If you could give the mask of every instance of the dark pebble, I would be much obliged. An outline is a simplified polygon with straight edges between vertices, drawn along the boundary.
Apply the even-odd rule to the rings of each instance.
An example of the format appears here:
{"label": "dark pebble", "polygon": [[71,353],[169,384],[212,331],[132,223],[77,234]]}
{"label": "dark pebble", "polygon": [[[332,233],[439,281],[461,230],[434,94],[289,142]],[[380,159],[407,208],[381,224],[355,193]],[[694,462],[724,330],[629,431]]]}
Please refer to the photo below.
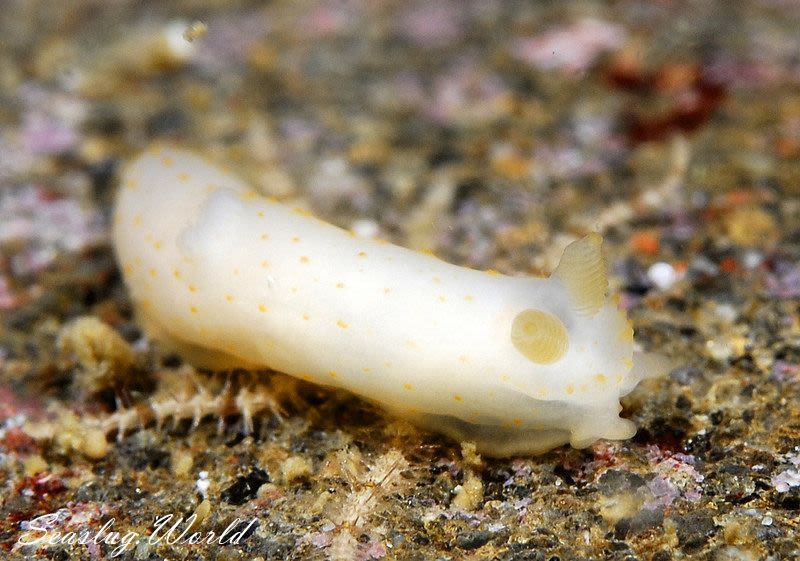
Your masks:
{"label": "dark pebble", "polygon": [[254,468],[248,475],[238,477],[235,482],[221,493],[221,499],[225,502],[235,505],[241,505],[255,497],[258,489],[262,485],[271,481],[268,474],[265,470],[258,468]]}
{"label": "dark pebble", "polygon": [[619,470],[609,470],[601,475],[597,485],[597,489],[606,496],[610,496],[618,493],[622,491],[631,491],[645,485],[645,480],[640,476],[630,472]]}
{"label": "dark pebble", "polygon": [[486,544],[492,539],[493,535],[492,533],[486,530],[471,532],[459,535],[456,539],[456,544],[459,548],[466,549],[476,549]]}
{"label": "dark pebble", "polygon": [[690,549],[698,548],[704,545],[716,529],[711,512],[705,509],[674,517],[673,519],[677,527],[677,534],[679,542],[683,548]]}

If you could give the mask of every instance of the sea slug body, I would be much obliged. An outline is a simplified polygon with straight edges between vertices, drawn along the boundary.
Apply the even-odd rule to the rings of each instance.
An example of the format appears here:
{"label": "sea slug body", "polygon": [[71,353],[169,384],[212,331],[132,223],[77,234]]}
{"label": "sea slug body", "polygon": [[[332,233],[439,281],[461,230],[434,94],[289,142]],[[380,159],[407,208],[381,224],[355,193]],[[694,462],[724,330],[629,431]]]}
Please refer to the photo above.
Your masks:
{"label": "sea slug body", "polygon": [[378,240],[363,239],[317,219],[301,208],[292,208],[261,196],[227,172],[190,152],[158,144],[138,157],[125,170],[116,203],[114,222],[114,249],[145,331],[198,366],[220,369],[267,367],[308,381],[348,389],[419,425],[477,445],[478,451],[495,456],[540,453],[565,443],[583,448],[599,438],[626,439],[636,432],[633,423],[619,417],[619,398],[632,390],[644,375],[634,351],[633,331],[623,312],[607,297],[607,273],[599,235],[592,234],[569,245],[550,278],[513,277],[461,267]]}

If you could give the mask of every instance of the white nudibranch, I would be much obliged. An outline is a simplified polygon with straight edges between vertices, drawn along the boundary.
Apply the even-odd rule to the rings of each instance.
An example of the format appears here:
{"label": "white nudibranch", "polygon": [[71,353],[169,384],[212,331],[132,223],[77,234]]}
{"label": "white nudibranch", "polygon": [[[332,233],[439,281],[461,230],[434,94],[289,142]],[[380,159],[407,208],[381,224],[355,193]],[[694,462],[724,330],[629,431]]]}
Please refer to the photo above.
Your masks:
{"label": "white nudibranch", "polygon": [[647,373],[648,357],[634,352],[633,328],[624,314],[607,296],[607,271],[598,234],[591,234],[569,245],[550,278],[513,277],[461,267],[383,241],[365,239],[258,194],[233,176],[194,154],[167,146],[155,146],[134,160],[124,172],[116,203],[113,234],[116,253],[140,320],[147,333],[197,366],[212,368],[270,368],[304,380],[349,390],[419,425],[477,445],[479,451],[494,456],[541,453],[563,443],[582,448],[600,438],[627,439],[636,432],[633,422],[620,418],[619,398],[630,392]]}

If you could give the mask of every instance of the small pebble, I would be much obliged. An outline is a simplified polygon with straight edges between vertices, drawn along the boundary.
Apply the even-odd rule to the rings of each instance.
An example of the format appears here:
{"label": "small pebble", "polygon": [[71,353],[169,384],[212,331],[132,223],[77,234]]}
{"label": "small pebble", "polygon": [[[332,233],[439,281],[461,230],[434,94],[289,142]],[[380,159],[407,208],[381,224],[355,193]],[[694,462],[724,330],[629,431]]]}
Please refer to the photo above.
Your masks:
{"label": "small pebble", "polygon": [[660,290],[665,291],[672,287],[674,283],[678,280],[678,275],[674,268],[671,264],[664,262],[657,262],[650,267],[647,272],[648,279]]}
{"label": "small pebble", "polygon": [[195,484],[198,491],[205,497],[210,486],[210,482],[208,479],[208,475],[209,475],[207,471],[202,471],[198,474],[198,478]]}
{"label": "small pebble", "polygon": [[310,463],[307,459],[300,456],[291,456],[284,461],[281,467],[282,479],[284,483],[290,483],[293,481],[307,477],[312,473],[312,467]]}
{"label": "small pebble", "polygon": [[171,465],[173,473],[178,478],[183,479],[187,477],[193,464],[193,458],[191,453],[187,450],[177,450],[173,452],[171,460]]}
{"label": "small pebble", "polygon": [[378,225],[375,221],[367,219],[357,219],[351,225],[351,231],[357,236],[363,238],[376,238],[380,233],[380,229]]}
{"label": "small pebble", "polygon": [[467,511],[475,510],[479,506],[483,499],[484,489],[481,479],[469,471],[466,476],[464,483],[455,487],[454,491],[455,495],[451,504],[457,508]]}
{"label": "small pebble", "polygon": [[26,476],[33,476],[37,474],[48,470],[49,466],[40,454],[34,454],[25,459],[23,466],[24,466],[24,472]]}
{"label": "small pebble", "polygon": [[109,446],[103,431],[99,429],[90,429],[85,432],[80,449],[83,454],[90,459],[95,460],[99,460],[106,456]]}

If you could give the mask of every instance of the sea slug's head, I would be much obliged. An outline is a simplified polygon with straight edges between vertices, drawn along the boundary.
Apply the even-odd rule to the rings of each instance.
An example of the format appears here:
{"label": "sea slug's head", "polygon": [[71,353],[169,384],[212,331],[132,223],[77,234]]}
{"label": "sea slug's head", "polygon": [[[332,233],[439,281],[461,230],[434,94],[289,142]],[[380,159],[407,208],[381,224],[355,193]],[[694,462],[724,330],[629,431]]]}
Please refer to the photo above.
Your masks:
{"label": "sea slug's head", "polygon": [[594,232],[568,246],[551,278],[545,309],[529,308],[517,313],[512,321],[510,336],[515,349],[531,362],[547,372],[547,399],[584,400],[591,395],[612,395],[616,398],[627,393],[638,383],[640,375],[633,371],[633,330],[625,314],[607,294],[608,288],[607,266],[602,250],[602,237]]}

